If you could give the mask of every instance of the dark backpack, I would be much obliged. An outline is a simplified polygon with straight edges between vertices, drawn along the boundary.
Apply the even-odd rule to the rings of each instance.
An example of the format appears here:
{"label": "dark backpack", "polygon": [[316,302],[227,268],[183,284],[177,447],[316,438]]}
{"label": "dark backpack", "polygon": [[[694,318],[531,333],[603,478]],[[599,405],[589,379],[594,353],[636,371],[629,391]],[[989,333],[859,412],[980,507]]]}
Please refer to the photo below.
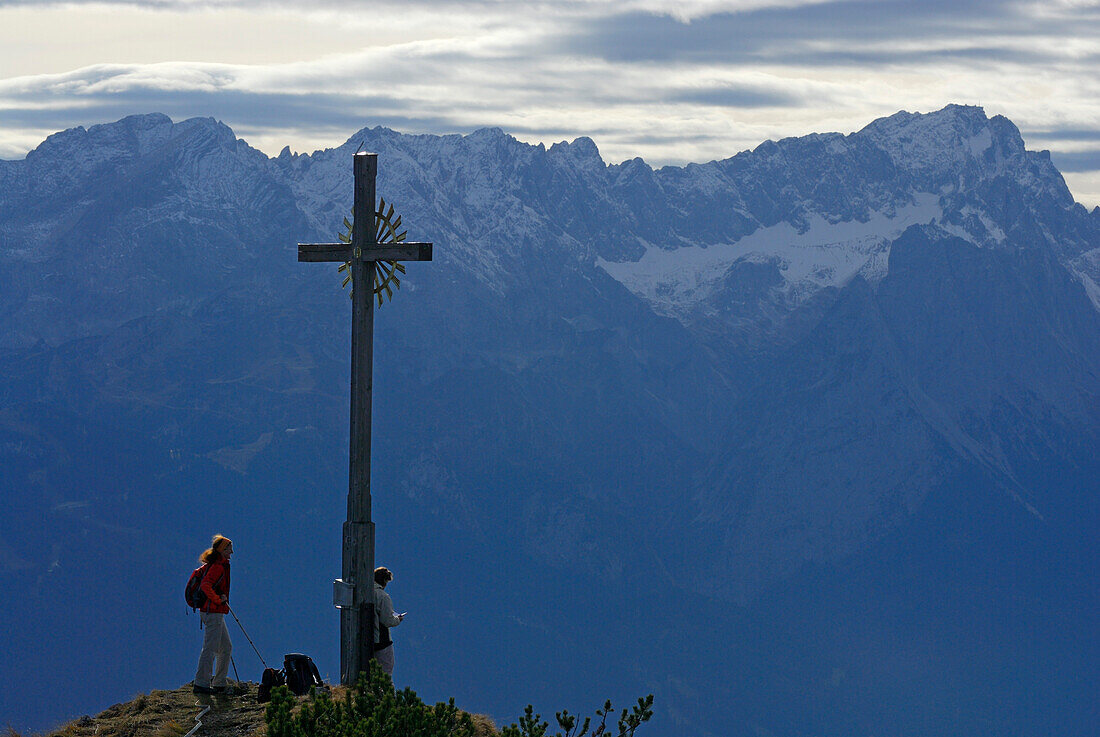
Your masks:
{"label": "dark backpack", "polygon": [[317,668],[310,657],[302,654],[292,653],[285,656],[284,662],[285,684],[295,695],[303,695],[308,693],[313,686],[321,687],[325,685],[321,679]]}
{"label": "dark backpack", "polygon": [[200,609],[206,603],[207,599],[206,594],[202,591],[201,586],[202,581],[209,569],[211,563],[205,563],[193,571],[188,580],[185,589],[185,600],[188,606],[193,609]]}
{"label": "dark backpack", "polygon": [[389,628],[378,623],[379,637],[379,641],[374,644],[374,650],[379,651],[393,644],[389,632]]}
{"label": "dark backpack", "polygon": [[278,671],[272,668],[266,668],[263,672],[260,685],[258,689],[257,700],[260,703],[270,702],[272,689],[278,686],[286,685],[283,671]]}

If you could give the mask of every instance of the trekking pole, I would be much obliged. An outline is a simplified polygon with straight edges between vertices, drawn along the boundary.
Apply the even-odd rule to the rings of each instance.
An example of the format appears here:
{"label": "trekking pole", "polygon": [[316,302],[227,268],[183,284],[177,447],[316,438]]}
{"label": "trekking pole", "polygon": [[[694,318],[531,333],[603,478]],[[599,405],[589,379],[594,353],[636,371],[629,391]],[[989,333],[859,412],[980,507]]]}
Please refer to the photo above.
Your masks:
{"label": "trekking pole", "polygon": [[227,607],[242,631],[264,666],[265,669],[269,667],[266,663],[245,629],[237,616],[230,606],[226,603]]}
{"label": "trekking pole", "polygon": [[230,658],[234,673],[235,677],[235,681],[238,683],[240,682],[239,675],[235,663],[235,661],[231,655]]}

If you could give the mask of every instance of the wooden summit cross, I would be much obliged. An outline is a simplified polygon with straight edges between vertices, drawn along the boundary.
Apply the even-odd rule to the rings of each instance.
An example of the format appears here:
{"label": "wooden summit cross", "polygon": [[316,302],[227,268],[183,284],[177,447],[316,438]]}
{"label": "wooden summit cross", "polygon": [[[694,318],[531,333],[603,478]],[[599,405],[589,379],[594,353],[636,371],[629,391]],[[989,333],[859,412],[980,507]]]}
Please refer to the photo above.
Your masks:
{"label": "wooden summit cross", "polygon": [[[298,261],[348,263],[352,282],[351,411],[347,520],[343,527],[342,578],[334,582],[334,604],[341,609],[341,684],[352,685],[374,656],[374,525],[371,519],[370,471],[373,339],[375,284],[378,262],[427,261],[432,260],[432,244],[404,242],[396,230],[398,223],[388,221],[392,211],[385,213],[375,207],[377,164],[377,153],[356,153],[353,158],[354,184],[353,218],[349,243],[298,244]],[[387,283],[398,266],[390,262],[388,278],[378,289],[379,302],[383,288],[390,294]]]}

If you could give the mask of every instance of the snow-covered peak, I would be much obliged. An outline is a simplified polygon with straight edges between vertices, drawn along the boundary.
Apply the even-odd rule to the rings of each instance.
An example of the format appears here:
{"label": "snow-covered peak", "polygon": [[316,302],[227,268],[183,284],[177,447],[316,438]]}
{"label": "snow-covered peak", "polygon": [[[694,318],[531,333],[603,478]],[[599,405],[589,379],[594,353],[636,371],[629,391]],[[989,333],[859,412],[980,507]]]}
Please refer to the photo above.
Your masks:
{"label": "snow-covered peak", "polygon": [[[112,225],[129,231],[154,230],[184,221],[207,221],[221,214],[263,209],[273,197],[275,184],[268,175],[270,161],[263,153],[238,140],[228,126],[212,118],[193,118],[176,123],[163,114],[132,115],[117,122],[70,129],[49,137],[14,168],[9,166],[4,182],[7,205],[23,211],[34,225],[19,233],[10,233],[10,242],[19,243],[19,257],[34,261],[52,257],[71,228],[87,231],[89,222],[113,222],[124,214],[134,220],[124,226]],[[47,201],[66,203],[61,213],[42,206]],[[75,237],[87,242],[95,239],[86,233]]]}
{"label": "snow-covered peak", "polygon": [[924,114],[903,112],[875,121],[850,137],[853,143],[869,143],[887,154],[893,166],[929,187],[972,186],[976,182],[1006,176],[1016,179],[1023,186],[1063,201],[1070,197],[1058,172],[1043,154],[1027,151],[1020,131],[1009,119],[999,115],[988,118],[982,108],[973,106],[950,105],[938,111]]}
{"label": "snow-covered peak", "polygon": [[549,149],[551,153],[575,159],[581,161],[587,161],[595,158],[603,162],[597,146],[593,140],[586,136],[575,138],[572,142],[564,141],[554,143]]}
{"label": "snow-covered peak", "polygon": [[212,144],[232,150],[238,146],[234,132],[223,123],[212,118],[191,118],[175,124],[167,115],[157,113],[127,116],[116,122],[69,129],[52,135],[27,155],[28,161],[68,158],[78,168],[87,164],[111,160],[121,157],[128,158],[143,156],[170,145],[197,145]]}
{"label": "snow-covered peak", "polygon": [[642,252],[619,249],[626,257],[603,256],[602,268],[662,313],[683,319],[720,312],[734,271],[748,263],[773,264],[765,299],[772,307],[793,308],[826,287],[842,287],[858,274],[874,284],[886,274],[891,242],[910,224],[931,225],[983,248],[1024,247],[1051,249],[1083,280],[1100,281],[1100,273],[1084,255],[1095,251],[1100,243],[1085,216],[1070,218],[1080,226],[1066,230],[1064,214],[1074,206],[1064,181],[1045,154],[1027,151],[1018,128],[1003,116],[988,117],[980,107],[952,105],[925,115],[904,112],[876,121],[852,135],[822,134],[764,142],[754,150],[714,164],[664,168],[656,173],[663,193],[659,199],[667,206],[668,231],[641,232]]}
{"label": "snow-covered peak", "polygon": [[937,112],[925,114],[902,112],[874,122],[855,135],[866,138],[887,152],[897,167],[914,172],[934,171],[971,162],[988,162],[998,152],[994,148],[995,134],[1001,155],[1022,154],[1024,149],[1019,132],[1011,123],[996,130],[981,108],[967,106],[951,105]]}
{"label": "snow-covered peak", "polygon": [[881,142],[893,140],[900,141],[919,139],[929,142],[936,142],[946,147],[952,147],[959,141],[989,128],[990,120],[982,107],[952,104],[940,110],[928,113],[911,113],[907,111],[901,111],[890,116],[878,119],[865,126],[858,134],[869,136]]}
{"label": "snow-covered peak", "polygon": [[516,140],[513,137],[507,134],[499,127],[487,127],[478,129],[464,137],[470,141],[479,142],[483,141],[494,142],[504,139]]}

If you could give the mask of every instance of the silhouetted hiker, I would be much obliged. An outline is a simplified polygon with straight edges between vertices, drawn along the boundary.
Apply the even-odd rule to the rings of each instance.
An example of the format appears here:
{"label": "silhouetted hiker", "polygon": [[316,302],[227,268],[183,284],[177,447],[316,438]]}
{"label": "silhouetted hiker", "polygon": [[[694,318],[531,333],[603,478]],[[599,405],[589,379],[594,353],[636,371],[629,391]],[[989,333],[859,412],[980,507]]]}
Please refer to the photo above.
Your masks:
{"label": "silhouetted hiker", "polygon": [[193,687],[194,693],[233,693],[227,679],[232,647],[224,616],[229,612],[228,601],[230,586],[230,561],[233,551],[233,542],[222,535],[214,535],[211,547],[200,555],[201,562],[210,565],[199,586],[206,597],[200,611],[201,622],[204,633],[203,643]]}
{"label": "silhouetted hiker", "polygon": [[389,633],[389,629],[400,624],[407,613],[395,614],[391,598],[384,590],[387,583],[393,580],[393,575],[386,567],[377,567],[374,572],[375,584],[374,593],[375,601],[374,644],[375,656],[386,674],[392,676],[395,662],[393,645]]}

